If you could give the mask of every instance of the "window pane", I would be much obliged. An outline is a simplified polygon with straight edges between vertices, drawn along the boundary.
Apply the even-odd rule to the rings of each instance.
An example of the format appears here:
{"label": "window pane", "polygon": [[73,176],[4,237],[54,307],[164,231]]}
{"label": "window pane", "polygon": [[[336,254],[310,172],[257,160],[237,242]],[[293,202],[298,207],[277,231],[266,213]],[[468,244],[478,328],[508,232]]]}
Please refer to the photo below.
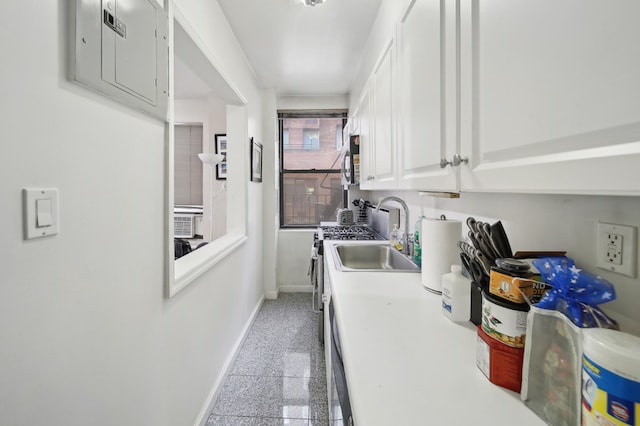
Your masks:
{"label": "window pane", "polygon": [[333,118],[288,118],[283,120],[283,169],[289,170],[331,169],[340,170],[339,160],[340,147],[336,140],[337,135],[336,128],[342,129],[343,118],[339,117]]}
{"label": "window pane", "polygon": [[317,225],[322,221],[336,221],[336,209],[342,207],[343,195],[343,190],[339,173],[284,173],[282,194],[283,200],[283,225]]}
{"label": "window pane", "polygon": [[175,125],[174,130],[175,139],[174,150],[174,204],[179,205],[203,205],[203,167],[201,162],[198,157],[198,153],[202,152],[203,146],[203,127],[200,125]]}
{"label": "window pane", "polygon": [[316,129],[303,129],[303,150],[319,150],[319,131]]}

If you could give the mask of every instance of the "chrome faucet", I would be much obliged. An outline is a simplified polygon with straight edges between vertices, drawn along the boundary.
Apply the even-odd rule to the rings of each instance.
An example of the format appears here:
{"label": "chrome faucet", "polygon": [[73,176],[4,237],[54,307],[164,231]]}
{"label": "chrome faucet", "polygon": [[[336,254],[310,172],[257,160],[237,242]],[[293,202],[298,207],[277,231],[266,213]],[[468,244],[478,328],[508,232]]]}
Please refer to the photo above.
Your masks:
{"label": "chrome faucet", "polygon": [[409,239],[409,210],[407,205],[404,200],[398,197],[394,196],[385,197],[379,201],[374,211],[378,211],[384,202],[389,201],[394,201],[398,203],[402,206],[404,213],[404,225],[403,246],[402,253],[410,256],[411,250],[408,243]]}

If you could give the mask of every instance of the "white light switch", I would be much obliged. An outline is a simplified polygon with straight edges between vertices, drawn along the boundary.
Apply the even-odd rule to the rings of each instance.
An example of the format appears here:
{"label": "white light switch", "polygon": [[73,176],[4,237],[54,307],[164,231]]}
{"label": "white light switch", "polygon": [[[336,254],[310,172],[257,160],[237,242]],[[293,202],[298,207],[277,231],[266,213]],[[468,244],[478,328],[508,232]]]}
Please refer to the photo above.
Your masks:
{"label": "white light switch", "polygon": [[24,238],[28,239],[38,238],[58,234],[58,188],[24,188],[23,193]]}
{"label": "white light switch", "polygon": [[40,228],[43,227],[48,227],[52,225],[52,215],[51,210],[52,204],[51,199],[36,199],[36,227]]}

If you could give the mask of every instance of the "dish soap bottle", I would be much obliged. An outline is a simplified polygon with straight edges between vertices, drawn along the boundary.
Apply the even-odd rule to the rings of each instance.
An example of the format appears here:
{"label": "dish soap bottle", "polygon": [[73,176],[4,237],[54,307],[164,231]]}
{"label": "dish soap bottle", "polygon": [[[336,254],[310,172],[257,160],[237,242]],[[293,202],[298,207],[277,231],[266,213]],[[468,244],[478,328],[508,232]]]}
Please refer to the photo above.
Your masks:
{"label": "dish soap bottle", "polygon": [[398,225],[394,223],[394,228],[390,234],[389,241],[391,246],[395,248],[399,251],[402,251],[403,247],[402,238],[402,234],[400,230],[398,229]]}
{"label": "dish soap bottle", "polygon": [[418,265],[421,265],[421,251],[420,234],[421,224],[423,219],[425,219],[425,216],[420,216],[415,224],[414,239],[413,261]]}

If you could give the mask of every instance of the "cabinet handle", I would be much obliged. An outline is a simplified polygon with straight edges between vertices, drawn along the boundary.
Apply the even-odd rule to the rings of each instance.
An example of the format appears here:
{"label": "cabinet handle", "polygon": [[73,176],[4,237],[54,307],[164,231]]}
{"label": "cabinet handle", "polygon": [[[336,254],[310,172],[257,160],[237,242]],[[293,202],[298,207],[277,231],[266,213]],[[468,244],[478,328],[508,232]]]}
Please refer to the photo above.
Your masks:
{"label": "cabinet handle", "polygon": [[373,176],[369,176],[371,175],[367,176],[366,180],[369,181],[371,181],[375,179],[375,177]]}
{"label": "cabinet handle", "polygon": [[468,163],[468,157],[462,157],[458,154],[455,154],[452,159],[452,161],[451,163],[453,167],[456,167],[463,163]]}
{"label": "cabinet handle", "polygon": [[448,161],[446,158],[442,158],[439,163],[441,168],[444,168],[451,164],[452,167],[456,167],[463,163],[467,163],[468,161],[468,157],[463,157],[458,154],[456,154],[452,157],[452,161]]}

